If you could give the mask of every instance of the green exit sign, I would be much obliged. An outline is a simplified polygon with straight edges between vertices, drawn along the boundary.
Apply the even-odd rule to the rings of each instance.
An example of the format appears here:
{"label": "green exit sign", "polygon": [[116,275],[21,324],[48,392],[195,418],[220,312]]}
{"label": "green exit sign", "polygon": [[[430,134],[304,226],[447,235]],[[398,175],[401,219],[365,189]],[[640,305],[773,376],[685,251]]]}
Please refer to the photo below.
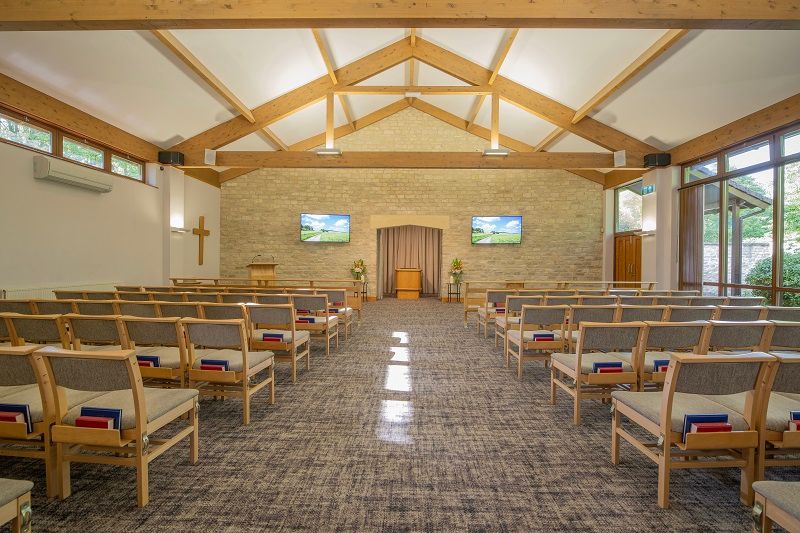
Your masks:
{"label": "green exit sign", "polygon": [[651,185],[646,185],[642,187],[642,196],[646,195],[651,194],[655,192],[656,188],[655,184],[649,184]]}

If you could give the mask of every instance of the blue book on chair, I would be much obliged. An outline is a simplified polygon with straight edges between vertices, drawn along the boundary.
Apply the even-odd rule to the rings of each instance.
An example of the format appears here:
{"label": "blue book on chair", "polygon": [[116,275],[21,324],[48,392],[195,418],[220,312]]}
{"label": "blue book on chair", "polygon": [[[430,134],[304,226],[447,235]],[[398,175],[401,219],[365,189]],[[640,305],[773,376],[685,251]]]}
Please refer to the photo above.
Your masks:
{"label": "blue book on chair", "polygon": [[594,362],[592,365],[592,373],[596,373],[602,368],[622,368],[622,361],[611,361],[609,362]]}
{"label": "blue book on chair", "polygon": [[800,411],[790,411],[790,420],[793,421],[800,421]]}
{"label": "blue book on chair", "polygon": [[138,355],[137,353],[136,357],[138,362],[149,363],[145,366],[156,367],[160,367],[160,356],[156,355]]}
{"label": "blue book on chair", "polygon": [[728,415],[723,413],[712,414],[686,414],[684,417],[684,422],[682,436],[682,441],[685,441],[686,436],[690,431],[692,424],[701,423],[728,422]]}
{"label": "blue book on chair", "polygon": [[655,360],[653,363],[653,372],[656,373],[661,372],[661,367],[668,367],[669,365],[670,360],[666,359],[667,360]]}
{"label": "blue book on chair", "polygon": [[82,406],[80,416],[85,416],[107,418],[111,418],[114,422],[113,428],[119,430],[121,427],[122,409],[94,407]]}
{"label": "blue book on chair", "polygon": [[201,365],[206,366],[204,365],[218,366],[223,367],[225,371],[229,371],[229,361],[227,360],[205,359],[201,359]]}
{"label": "blue book on chair", "polygon": [[27,427],[27,433],[33,433],[33,425],[31,417],[29,405],[27,404],[16,404],[0,403],[0,412],[7,412],[22,413]]}

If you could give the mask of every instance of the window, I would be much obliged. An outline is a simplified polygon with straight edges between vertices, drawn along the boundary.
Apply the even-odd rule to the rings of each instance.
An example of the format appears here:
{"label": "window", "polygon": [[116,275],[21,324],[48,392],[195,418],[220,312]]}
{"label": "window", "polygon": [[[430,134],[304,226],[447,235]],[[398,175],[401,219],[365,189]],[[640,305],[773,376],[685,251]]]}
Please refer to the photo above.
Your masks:
{"label": "window", "polygon": [[91,166],[102,169],[104,166],[104,150],[64,137],[62,147],[63,157]]}
{"label": "window", "polygon": [[626,186],[620,187],[615,190],[615,221],[616,233],[641,230],[642,225],[642,181],[640,180]]}
{"label": "window", "polygon": [[[760,296],[777,305],[800,306],[800,130],[796,127],[776,132],[742,146],[721,152],[714,157],[683,167],[684,185],[681,191],[681,284],[687,288],[702,288],[704,294]],[[706,180],[698,184],[691,182]]]}
{"label": "window", "polygon": [[27,123],[23,120],[0,114],[0,138],[25,146],[38,150],[46,152],[52,152],[52,141],[53,137],[52,132],[42,128],[37,127]]}
{"label": "window", "polygon": [[114,154],[111,158],[111,171],[116,174],[139,180],[143,180],[143,164],[130,160]]}

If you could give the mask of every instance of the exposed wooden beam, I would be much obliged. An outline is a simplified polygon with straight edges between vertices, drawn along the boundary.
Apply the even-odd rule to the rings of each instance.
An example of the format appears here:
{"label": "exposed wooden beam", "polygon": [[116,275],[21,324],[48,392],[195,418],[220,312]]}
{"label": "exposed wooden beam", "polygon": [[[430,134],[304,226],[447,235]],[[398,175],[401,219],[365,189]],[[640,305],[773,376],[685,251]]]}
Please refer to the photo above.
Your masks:
{"label": "exposed wooden beam", "polygon": [[[423,101],[417,100],[411,106],[417,109],[455,127],[487,140],[490,140],[490,129],[474,124],[468,127],[465,120],[438,107]],[[500,145],[518,152],[534,152],[533,146],[513,138],[503,135],[499,136]],[[605,175],[599,171],[587,169],[576,169],[568,168],[567,171],[594,182],[601,184],[605,184]]]}
{"label": "exposed wooden beam", "polygon": [[[493,69],[488,81],[489,86],[493,84],[503,64],[509,53],[515,39],[519,32],[518,28],[512,29],[501,45],[496,54]],[[474,103],[468,114],[467,119],[468,128],[474,123],[479,112],[485,100],[486,95],[480,95]]]}
{"label": "exposed wooden beam", "polygon": [[557,127],[536,145],[534,151],[542,151],[546,149],[550,145],[559,137],[564,133],[564,129],[560,127]]}
{"label": "exposed wooden beam", "polygon": [[800,11],[795,0],[776,1],[692,0],[673,0],[669,2],[643,2],[639,0],[538,0],[534,3],[529,0],[434,0],[423,2],[415,0],[397,0],[390,2],[364,2],[360,0],[344,0],[337,2],[316,2],[309,0],[275,0],[267,3],[241,0],[207,0],[190,2],[182,0],[129,0],[125,2],[110,2],[106,0],[38,0],[34,1],[0,0],[0,30],[74,30],[78,29],[133,30],[168,29],[367,27],[421,28],[426,27],[541,27],[662,28],[679,27],[705,29],[800,29]]}
{"label": "exposed wooden beam", "polygon": [[289,148],[273,131],[266,127],[265,127],[257,132],[260,136],[274,148],[277,150],[281,150],[288,151]]}
{"label": "exposed wooden beam", "polygon": [[[398,112],[408,107],[409,105],[406,100],[400,100],[355,120],[353,130],[348,126],[341,126],[334,129],[334,138],[337,139],[364,128]],[[325,144],[325,132],[323,132],[291,145],[289,149],[293,151],[305,151]]]}
{"label": "exposed wooden beam", "polygon": [[607,189],[614,188],[625,183],[638,179],[648,170],[646,169],[637,169],[633,170],[625,169],[619,169],[608,172],[605,176],[604,188]]}
{"label": "exposed wooden beam", "polygon": [[492,92],[491,97],[490,142],[490,146],[493,150],[499,148],[499,106],[500,100],[498,92]]}
{"label": "exposed wooden beam", "polygon": [[[175,145],[171,149],[183,152],[189,158],[202,158],[204,148],[217,149],[264,127],[306,107],[322,100],[334,88],[330,78],[327,74],[272,100],[252,110],[256,123],[251,123],[242,117],[236,117]],[[405,61],[411,57],[411,48],[406,38],[340,68],[335,71],[336,77],[342,85],[352,85]]]}
{"label": "exposed wooden beam", "polygon": [[410,38],[410,44],[412,47],[416,45],[417,29],[415,28],[411,28],[410,31],[409,40]]}
{"label": "exposed wooden beam", "polygon": [[[630,164],[638,163],[645,154],[659,151],[656,148],[588,117],[576,124],[572,124],[571,120],[575,112],[567,106],[502,76],[498,76],[492,86],[500,93],[501,98],[539,117],[595,143],[609,150],[626,150]],[[457,78],[474,85],[487,84],[492,72],[481,66],[419,37],[412,51],[416,58]]]}
{"label": "exposed wooden beam", "polygon": [[220,173],[212,168],[187,168],[179,167],[184,173],[186,175],[203,182],[216,187],[220,187]]}
{"label": "exposed wooden beam", "polygon": [[673,46],[684,36],[689,32],[685,29],[673,29],[668,31],[621,72],[596,94],[575,112],[571,122],[574,124],[578,122],[611,96],[621,87]]}
{"label": "exposed wooden beam", "polygon": [[399,86],[384,86],[357,85],[353,86],[336,86],[333,93],[340,94],[379,95],[403,95],[408,92],[418,92],[423,94],[442,95],[462,95],[485,94],[492,94],[492,89],[488,85],[476,86],[419,86],[415,85]]}
{"label": "exposed wooden beam", "polygon": [[340,156],[320,156],[313,152],[275,151],[218,151],[217,156],[217,165],[229,167],[258,168],[429,168],[443,169],[460,168],[489,169],[497,168],[522,169],[606,168],[613,165],[613,155],[604,153],[583,153],[513,152],[505,157],[488,157],[479,152],[393,152],[385,151],[371,152],[346,151]]}
{"label": "exposed wooden beam", "polygon": [[789,125],[800,120],[800,93],[786,99],[684,143],[670,150],[672,164],[681,164],[689,162],[781,127]]}
{"label": "exposed wooden beam", "polygon": [[[331,79],[334,85],[338,84],[337,78],[329,52],[325,41],[319,29],[311,29],[312,33],[314,37],[319,51],[324,63],[329,76]],[[344,95],[339,95],[339,100],[350,128],[354,130],[353,125],[353,115],[349,103]]]}
{"label": "exposed wooden beam", "polygon": [[255,119],[249,108],[220,80],[182,43],[171,32],[164,30],[155,30],[151,33],[163,44],[180,60],[196,74],[220,96],[226,101],[241,115],[247,119],[250,123],[254,123]]}
{"label": "exposed wooden beam", "polygon": [[335,131],[334,133],[334,94],[329,92],[326,98],[326,125],[325,148],[334,148]]}

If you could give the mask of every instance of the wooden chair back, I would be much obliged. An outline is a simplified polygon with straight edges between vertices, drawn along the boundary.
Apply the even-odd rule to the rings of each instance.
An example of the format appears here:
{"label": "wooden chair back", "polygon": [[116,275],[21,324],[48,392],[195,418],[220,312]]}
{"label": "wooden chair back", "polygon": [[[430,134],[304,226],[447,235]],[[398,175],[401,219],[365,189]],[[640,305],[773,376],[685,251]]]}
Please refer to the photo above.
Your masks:
{"label": "wooden chair back", "polygon": [[94,315],[115,315],[119,314],[117,307],[117,301],[111,300],[107,300],[103,301],[99,300],[95,301],[85,300],[79,300],[75,302],[75,309],[77,314]]}
{"label": "wooden chair back", "polygon": [[255,303],[256,299],[256,294],[252,293],[219,293],[219,299],[221,303]]}
{"label": "wooden chair back", "polygon": [[664,319],[665,321],[684,322],[689,322],[699,320],[707,321],[717,318],[718,308],[714,306],[667,306],[667,310]]}
{"label": "wooden chair back", "polygon": [[66,299],[79,300],[86,299],[85,291],[65,290],[54,290],[53,292],[57,300],[58,299]]}
{"label": "wooden chair back", "polygon": [[116,294],[116,298],[120,300],[131,301],[150,301],[152,298],[152,293],[147,293],[139,291],[118,291]]}
{"label": "wooden chair back", "polygon": [[156,302],[142,301],[120,301],[116,303],[119,315],[139,316],[140,317],[155,318],[160,316],[159,304]]}
{"label": "wooden chair back", "polygon": [[256,296],[256,302],[259,304],[277,305],[282,304],[287,305],[285,304],[291,305],[291,296],[287,294],[260,294]]}
{"label": "wooden chair back", "polygon": [[773,327],[772,323],[768,321],[734,322],[727,321],[711,320],[707,333],[706,345],[709,351],[728,351],[732,350],[741,351],[766,352],[768,348]]}
{"label": "wooden chair back", "polygon": [[601,296],[580,294],[580,305],[597,306],[613,305],[617,305],[619,301],[618,297],[614,295],[610,296]]}
{"label": "wooden chair back", "polygon": [[614,322],[651,321],[659,321],[663,320],[667,311],[667,306],[645,305],[619,305]]}
{"label": "wooden chair back", "polygon": [[751,306],[747,307],[741,306],[718,306],[717,320],[725,321],[746,322],[754,321],[763,319],[767,315],[767,311],[766,307],[760,306]]}
{"label": "wooden chair back", "polygon": [[81,350],[87,345],[115,345],[120,347],[124,345],[124,336],[116,315],[100,315],[96,316],[76,314],[69,314],[62,317],[70,333],[73,350]]}
{"label": "wooden chair back", "polygon": [[196,293],[186,293],[186,301],[189,302],[214,303],[220,303],[219,293],[207,292],[200,292]]}
{"label": "wooden chair back", "polygon": [[655,305],[655,296],[638,295],[636,296],[619,296],[619,304],[622,305],[647,306]]}
{"label": "wooden chair back", "polygon": [[158,292],[152,294],[152,299],[156,301],[167,302],[186,302],[188,293],[184,292]]}
{"label": "wooden chair back", "polygon": [[0,299],[0,313],[4,313],[31,314],[35,312],[30,300],[6,300]]}
{"label": "wooden chair back", "polygon": [[67,314],[76,312],[75,304],[76,300],[32,300],[31,303],[35,314]]}
{"label": "wooden chair back", "polygon": [[540,306],[544,298],[541,296],[508,296],[505,303],[506,315],[511,316],[515,316],[520,315],[523,306]]}
{"label": "wooden chair back", "polygon": [[689,302],[684,305],[693,306],[702,306],[711,305],[718,306],[727,305],[728,297],[704,296],[695,296],[693,297],[689,297]]}
{"label": "wooden chair back", "polygon": [[[691,297],[681,296],[656,296],[654,302],[657,305],[686,306],[690,304]],[[695,304],[698,305],[703,305],[701,304]]]}
{"label": "wooden chair back", "polygon": [[765,297],[737,296],[729,296],[726,305],[733,306],[763,306],[765,303]]}
{"label": "wooden chair back", "polygon": [[65,349],[70,348],[70,340],[63,320],[62,315],[26,315],[11,313],[2,313],[0,316],[4,318],[13,346],[22,346],[28,344],[58,344]]}
{"label": "wooden chair back", "polygon": [[[783,321],[772,321],[773,325],[773,329],[769,344],[769,351],[789,351],[800,352],[800,321],[793,322]],[[797,393],[800,394],[800,389]]]}
{"label": "wooden chair back", "polygon": [[159,316],[166,318],[199,318],[203,315],[199,303],[167,302],[156,302],[159,312]]}
{"label": "wooden chair back", "polygon": [[544,305],[550,306],[559,305],[578,305],[580,302],[580,297],[575,295],[567,296],[553,296],[549,292],[544,301]]}
{"label": "wooden chair back", "polygon": [[115,300],[117,297],[117,293],[114,291],[85,291],[85,299],[90,300]]}
{"label": "wooden chair back", "polygon": [[772,321],[779,321],[800,322],[800,307],[789,307],[767,306],[767,311],[764,319]]}

